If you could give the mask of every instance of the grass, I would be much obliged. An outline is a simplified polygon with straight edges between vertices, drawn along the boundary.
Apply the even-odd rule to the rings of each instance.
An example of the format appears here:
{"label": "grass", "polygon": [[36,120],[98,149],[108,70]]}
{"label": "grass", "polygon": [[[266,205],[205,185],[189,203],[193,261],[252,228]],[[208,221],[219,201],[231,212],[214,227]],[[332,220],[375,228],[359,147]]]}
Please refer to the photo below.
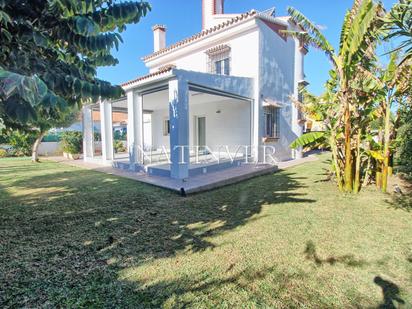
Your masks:
{"label": "grass", "polygon": [[0,159],[0,307],[77,307],[114,308],[185,307],[210,308],[214,307],[341,308],[391,308],[395,306],[412,307],[412,212],[396,206],[390,196],[382,194],[371,188],[357,195],[339,195],[333,183],[325,181],[326,159],[324,155],[321,160],[213,191],[182,198],[173,193],[129,180],[46,161],[37,165],[21,159]]}

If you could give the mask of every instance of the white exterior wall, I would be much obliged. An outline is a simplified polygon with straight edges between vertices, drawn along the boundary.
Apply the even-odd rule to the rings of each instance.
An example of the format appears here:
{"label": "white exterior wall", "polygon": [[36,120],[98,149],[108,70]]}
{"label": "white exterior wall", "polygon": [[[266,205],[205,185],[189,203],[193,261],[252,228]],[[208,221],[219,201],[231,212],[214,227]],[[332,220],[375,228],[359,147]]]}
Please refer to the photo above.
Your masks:
{"label": "white exterior wall", "polygon": [[185,48],[186,52],[178,54],[174,57],[167,56],[152,63],[148,63],[151,72],[156,72],[159,68],[168,64],[174,64],[178,69],[208,73],[208,56],[205,52],[211,48],[225,43],[231,47],[231,75],[235,76],[255,78],[258,76],[259,52],[259,32],[257,28],[249,26],[249,30],[246,32],[235,34],[228,39],[227,36],[219,35],[215,38],[207,40],[207,44],[197,44],[198,48]]}
{"label": "white exterior wall", "polygon": [[38,150],[38,154],[41,156],[49,156],[58,155],[62,154],[62,151],[60,142],[42,142],[39,146]]}
{"label": "white exterior wall", "polygon": [[[195,117],[206,117],[206,145],[214,152],[219,151],[219,147],[223,145],[234,146],[229,148],[231,152],[235,152],[238,145],[250,145],[251,141],[250,136],[251,117],[250,116],[250,102],[244,101],[224,101],[220,102],[215,102],[211,103],[194,105],[190,106],[190,132],[189,136],[190,140],[190,145],[196,145],[195,126]],[[220,111],[220,113],[215,112]]]}
{"label": "white exterior wall", "polygon": [[[252,108],[252,129],[251,144],[255,146],[275,146],[278,160],[284,160],[292,158],[293,154],[289,146],[292,141],[296,139],[299,133],[297,129],[297,113],[290,100],[290,96],[297,95],[297,84],[298,80],[296,59],[298,44],[297,40],[290,38],[286,41],[259,19],[253,19],[245,23],[219,33],[211,35],[204,39],[188,45],[146,62],[151,72],[155,72],[161,67],[172,63],[178,69],[208,73],[208,56],[205,51],[221,44],[228,44],[231,48],[231,75],[236,76],[253,78],[255,82],[255,92],[253,96],[254,102]],[[264,131],[263,98],[272,100],[282,104],[280,123],[280,140],[270,143],[263,143]],[[158,136],[153,132],[154,145],[158,143],[168,145],[168,137]],[[161,121],[168,116],[165,108],[164,114],[159,116]],[[262,159],[261,152],[258,159]],[[190,105],[191,109],[196,107]]]}
{"label": "white exterior wall", "polygon": [[[201,50],[196,52],[177,59],[171,63],[174,65],[179,69],[181,69],[199,72],[207,72],[207,56],[204,51],[203,49]],[[155,71],[159,68],[155,68],[154,71]]]}
{"label": "white exterior wall", "polygon": [[170,136],[168,135],[164,135],[163,132],[163,125],[164,120],[169,119],[169,109],[167,105],[166,103],[164,109],[156,110],[152,111],[152,145],[154,149],[159,149],[159,151],[163,145],[166,149],[170,149]]}
{"label": "white exterior wall", "polygon": [[[224,145],[229,145],[233,146],[242,145],[250,145],[251,141],[251,136],[250,132],[251,120],[250,102],[234,100],[226,100],[219,102],[213,102],[205,104],[197,104],[189,105],[189,142],[190,146],[195,145],[195,117],[206,117],[206,144],[213,151],[218,151],[218,147]],[[163,131],[163,121],[169,117],[168,109],[163,109],[159,110],[154,110],[152,114],[153,149],[160,149],[163,145],[169,150],[169,136],[164,136]],[[236,147],[230,147],[230,151],[236,151]],[[243,153],[243,149],[239,152]],[[220,111],[220,113],[215,112]]]}
{"label": "white exterior wall", "polygon": [[[292,125],[293,109],[290,97],[295,94],[295,40],[289,37],[286,42],[263,22],[259,22],[261,34],[260,39],[260,63],[259,90],[262,97],[271,99],[282,104],[280,120],[280,139],[276,142],[264,144],[267,145],[273,145],[276,149],[276,157],[281,160],[291,159],[292,152],[289,146],[297,136],[292,129]],[[264,133],[264,123],[262,103],[260,101],[260,123],[259,130],[260,140],[262,140]]]}

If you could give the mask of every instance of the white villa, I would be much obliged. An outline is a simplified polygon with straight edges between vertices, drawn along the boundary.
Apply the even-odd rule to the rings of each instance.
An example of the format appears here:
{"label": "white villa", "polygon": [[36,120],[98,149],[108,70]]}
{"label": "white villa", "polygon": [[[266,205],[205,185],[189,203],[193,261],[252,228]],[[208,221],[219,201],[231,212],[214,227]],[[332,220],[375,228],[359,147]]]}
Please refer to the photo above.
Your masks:
{"label": "white villa", "polygon": [[[166,46],[166,26],[160,25],[153,26],[154,42],[154,52],[142,58],[149,70],[149,74],[121,84],[127,95],[117,101],[103,101],[83,107],[84,160],[159,176],[184,179],[197,175],[241,165],[245,162],[266,162],[270,148],[270,157],[280,161],[301,158],[301,152],[290,149],[289,144],[302,134],[304,124],[299,111],[292,102],[291,97],[298,98],[298,86],[304,82],[304,58],[308,50],[299,40],[285,36],[281,30],[295,30],[299,27],[287,17],[277,17],[274,9],[259,12],[254,10],[243,14],[224,14],[224,0],[203,0],[203,31],[172,45]],[[127,121],[127,153],[115,154],[113,136],[113,113],[125,113]],[[93,114],[100,112],[101,132],[93,132]],[[222,159],[217,164],[216,157]]]}

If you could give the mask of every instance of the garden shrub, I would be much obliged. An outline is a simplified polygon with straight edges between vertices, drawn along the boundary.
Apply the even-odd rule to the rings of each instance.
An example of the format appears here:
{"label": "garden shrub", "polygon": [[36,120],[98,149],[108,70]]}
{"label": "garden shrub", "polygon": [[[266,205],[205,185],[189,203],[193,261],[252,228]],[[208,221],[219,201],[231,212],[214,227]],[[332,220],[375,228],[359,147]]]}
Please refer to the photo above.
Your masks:
{"label": "garden shrub", "polygon": [[30,156],[32,151],[32,147],[36,139],[36,135],[35,132],[27,132],[13,131],[8,134],[7,142],[12,148],[13,149],[9,152],[13,156]]}
{"label": "garden shrub", "polygon": [[115,130],[114,133],[114,140],[118,140],[125,141],[127,140],[127,130],[125,129],[121,129],[119,130]]}
{"label": "garden shrub", "polygon": [[124,144],[121,140],[116,140],[114,143],[114,148],[116,153],[125,152],[126,152],[126,148]]}
{"label": "garden shrub", "polygon": [[397,147],[395,155],[395,162],[397,166],[399,171],[411,174],[412,172],[412,123],[409,122],[400,127],[398,131],[397,140]]}
{"label": "garden shrub", "polygon": [[8,156],[8,152],[4,149],[1,149],[0,147],[0,158],[4,158]]}
{"label": "garden shrub", "polygon": [[101,137],[101,133],[97,132],[94,132],[93,136],[94,134],[94,141],[97,142],[102,141]]}
{"label": "garden shrub", "polygon": [[77,154],[81,153],[82,149],[82,144],[83,140],[82,133],[77,131],[68,131],[61,134],[61,140],[63,153],[64,152],[72,154]]}
{"label": "garden shrub", "polygon": [[6,134],[3,134],[0,130],[0,145],[2,144],[6,144],[8,140]]}

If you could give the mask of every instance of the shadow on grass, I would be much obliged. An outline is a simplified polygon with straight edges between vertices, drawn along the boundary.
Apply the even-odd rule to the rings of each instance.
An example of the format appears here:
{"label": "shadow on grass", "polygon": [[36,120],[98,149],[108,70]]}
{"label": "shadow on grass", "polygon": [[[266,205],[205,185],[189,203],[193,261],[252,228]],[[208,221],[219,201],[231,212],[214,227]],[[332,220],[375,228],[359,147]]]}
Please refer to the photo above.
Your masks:
{"label": "shadow on grass", "polygon": [[390,281],[386,280],[385,280],[379,276],[374,277],[374,283],[379,286],[382,290],[383,298],[383,303],[379,305],[378,309],[394,309],[399,308],[396,304],[400,305],[405,304],[404,300],[400,298],[400,294],[399,296],[400,291],[399,287],[394,283]]}
{"label": "shadow on grass", "polygon": [[[305,275],[297,273],[289,274],[280,271],[275,267],[267,267],[259,270],[251,269],[246,269],[237,273],[228,275],[220,279],[213,279],[205,273],[196,273],[189,277],[181,278],[177,280],[163,281],[147,286],[142,292],[141,306],[145,308],[160,308],[164,306],[171,307],[186,308],[188,307],[195,308],[202,305],[202,300],[195,298],[191,295],[207,295],[207,298],[203,300],[215,304],[219,304],[223,307],[226,300],[225,295],[219,294],[221,290],[235,289],[241,292],[248,291],[248,301],[262,304],[268,295],[256,288],[262,281],[269,280],[276,283],[271,286],[270,300],[274,300],[278,297],[285,293],[291,294],[290,288],[295,280],[305,280]],[[205,307],[214,307],[210,305]],[[232,307],[227,304],[226,306]]]}
{"label": "shadow on grass", "polygon": [[[262,177],[202,194],[182,198],[173,193],[133,181],[95,172],[61,167],[50,163],[44,175],[30,176],[31,166],[25,169],[20,166],[9,167],[9,177],[15,167],[18,175],[26,174],[26,176],[8,180],[8,184],[20,192],[0,204],[2,223],[0,230],[3,236],[0,257],[2,261],[9,261],[0,265],[0,282],[3,287],[0,292],[0,306],[20,306],[37,307],[45,304],[80,307],[93,305],[99,307],[136,306],[148,298],[162,300],[163,295],[167,298],[169,294],[161,291],[168,283],[162,283],[147,290],[143,283],[118,280],[118,274],[123,269],[139,266],[156,259],[174,256],[179,252],[192,253],[212,249],[216,246],[211,238],[241,226],[253,220],[258,220],[263,205],[274,207],[279,204],[292,203],[297,207],[315,201],[305,198],[305,194],[294,191],[304,187],[302,179],[289,171]],[[178,294],[183,292],[177,287],[168,286],[172,293]],[[242,274],[242,280],[247,281],[256,275]],[[210,285],[197,284],[206,289]]]}
{"label": "shadow on grass", "polygon": [[304,252],[307,260],[313,261],[317,266],[321,266],[326,264],[333,265],[339,264],[343,264],[350,267],[361,267],[366,265],[369,263],[366,261],[361,259],[357,259],[351,254],[340,256],[330,256],[326,258],[323,258],[318,255],[315,244],[311,241],[308,241]]}
{"label": "shadow on grass", "polygon": [[389,200],[387,202],[392,208],[405,211],[410,212],[412,211],[412,194],[408,194],[404,195],[397,194],[397,195],[393,197]]}
{"label": "shadow on grass", "polygon": [[387,200],[387,202],[392,208],[409,212],[412,212],[412,180],[399,176],[397,176],[396,180],[397,186],[396,184],[398,192],[393,194],[390,199]]}

